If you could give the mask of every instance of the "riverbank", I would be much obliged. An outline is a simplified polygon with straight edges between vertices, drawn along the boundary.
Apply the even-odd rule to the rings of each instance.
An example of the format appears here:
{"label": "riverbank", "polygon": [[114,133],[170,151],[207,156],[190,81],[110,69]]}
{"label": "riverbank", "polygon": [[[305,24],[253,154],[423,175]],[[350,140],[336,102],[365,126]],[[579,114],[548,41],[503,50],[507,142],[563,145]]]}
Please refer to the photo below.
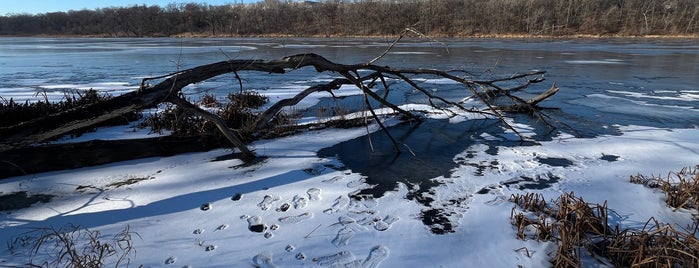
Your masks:
{"label": "riverbank", "polygon": [[[339,39],[393,39],[398,38],[398,35],[300,35],[278,34],[250,35],[213,35],[205,33],[184,33],[180,34],[167,36],[162,35],[146,36],[110,35],[51,35],[47,34],[33,35],[0,35],[0,38],[5,37],[25,37],[48,38],[316,38]],[[468,35],[438,35],[429,35],[429,38],[450,39],[690,39],[699,38],[699,34],[695,35],[640,35],[598,34],[547,35],[513,34],[490,34]],[[413,34],[407,36],[410,38],[422,38]],[[422,36],[423,39],[428,36]]]}

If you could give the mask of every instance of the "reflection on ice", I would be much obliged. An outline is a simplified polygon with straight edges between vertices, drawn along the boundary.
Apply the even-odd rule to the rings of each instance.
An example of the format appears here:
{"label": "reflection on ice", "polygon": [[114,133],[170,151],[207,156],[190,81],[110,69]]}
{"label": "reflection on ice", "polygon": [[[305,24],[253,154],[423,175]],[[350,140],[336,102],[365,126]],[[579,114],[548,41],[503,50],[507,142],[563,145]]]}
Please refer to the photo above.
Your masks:
{"label": "reflection on ice", "polygon": [[39,88],[55,90],[53,89],[68,89],[87,90],[92,89],[100,91],[130,90],[134,90],[139,87],[125,82],[98,82],[100,83],[78,84],[64,84],[42,85],[38,86]]}
{"label": "reflection on ice", "polygon": [[566,63],[571,64],[626,64],[623,60],[615,59],[606,59],[602,60],[571,60],[565,61]]}
{"label": "reflection on ice", "polygon": [[635,92],[612,90],[607,90],[607,92],[617,94],[623,95],[629,97],[640,99],[651,99],[662,100],[681,101],[685,101],[690,102],[699,100],[699,94],[691,94],[695,92],[689,91],[679,91],[681,92],[665,90],[660,90],[649,92],[654,95],[647,94],[640,92]]}
{"label": "reflection on ice", "polygon": [[437,54],[432,52],[416,51],[397,51],[395,52],[390,52],[387,54],[402,55],[424,55]]}

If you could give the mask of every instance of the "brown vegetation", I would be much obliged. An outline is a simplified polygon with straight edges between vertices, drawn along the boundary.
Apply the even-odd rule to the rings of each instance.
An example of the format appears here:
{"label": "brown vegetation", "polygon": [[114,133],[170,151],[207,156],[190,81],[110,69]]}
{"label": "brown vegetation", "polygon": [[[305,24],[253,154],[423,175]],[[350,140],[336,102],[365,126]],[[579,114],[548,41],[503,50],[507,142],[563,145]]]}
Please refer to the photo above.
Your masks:
{"label": "brown vegetation", "polygon": [[[115,267],[128,267],[135,254],[135,250],[132,242],[133,236],[141,237],[138,233],[131,232],[128,226],[111,238],[105,238],[99,231],[86,229],[72,225],[67,225],[59,228],[38,228],[30,231],[8,243],[8,247],[11,253],[18,251],[26,251],[28,246],[32,259],[25,267],[64,267],[91,268],[104,267],[109,264]],[[39,261],[33,259],[38,256],[43,256]]]}
{"label": "brown vegetation", "polygon": [[[699,241],[696,236],[699,229],[699,218],[695,218],[693,226],[679,227],[661,223],[651,217],[641,230],[629,229],[621,229],[617,222],[613,227],[608,221],[609,209],[605,201],[603,205],[586,203],[581,197],[577,197],[572,193],[565,193],[549,205],[541,194],[513,194],[509,200],[516,204],[522,212],[513,208],[511,217],[520,239],[534,238],[538,241],[554,241],[559,246],[552,259],[553,267],[582,267],[585,249],[594,259],[602,257],[617,267],[699,267]],[[665,191],[668,206],[693,210],[696,214],[697,208],[696,198],[699,193],[699,166],[692,168],[685,168],[678,172],[669,174],[667,179],[655,178],[647,179],[641,175],[631,176],[631,182],[643,184]]]}
{"label": "brown vegetation", "polygon": [[668,174],[666,178],[652,176],[648,178],[640,174],[634,176],[630,176],[630,183],[642,184],[652,188],[658,188],[662,190],[666,196],[665,200],[667,205],[673,208],[680,209],[688,209],[699,210],[699,165],[693,168],[689,167],[685,167],[678,172],[672,172]]}
{"label": "brown vegetation", "polygon": [[699,35],[699,2],[692,0],[620,0],[616,1],[584,0],[422,0],[396,1],[366,0],[344,1],[335,0],[315,1],[293,1],[266,0],[252,4],[234,4],[217,6],[198,3],[180,4],[170,4],[164,7],[140,5],[40,14],[9,14],[0,18],[0,35],[77,35],[118,37],[129,36],[358,36],[378,36],[395,35],[406,26],[418,24],[418,30],[427,35],[456,37],[473,36],[693,36]]}

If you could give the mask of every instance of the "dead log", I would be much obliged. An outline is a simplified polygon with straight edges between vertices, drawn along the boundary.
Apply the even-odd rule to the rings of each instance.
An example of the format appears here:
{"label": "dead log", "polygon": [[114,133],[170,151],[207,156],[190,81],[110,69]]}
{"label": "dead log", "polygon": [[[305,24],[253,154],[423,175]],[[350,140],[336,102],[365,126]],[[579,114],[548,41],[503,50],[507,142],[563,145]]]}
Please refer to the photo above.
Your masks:
{"label": "dead log", "polygon": [[[450,72],[432,69],[406,69],[375,65],[371,63],[355,64],[340,64],[332,62],[317,54],[299,54],[275,60],[228,60],[184,70],[161,76],[144,79],[139,90],[115,97],[105,101],[65,111],[11,126],[0,127],[0,158],[6,158],[3,152],[43,143],[75,130],[93,126],[99,123],[131,112],[154,107],[163,102],[174,103],[182,108],[193,112],[214,123],[227,139],[248,158],[253,158],[254,154],[240,139],[235,130],[229,128],[221,118],[202,109],[180,97],[181,90],[191,84],[200,82],[227,73],[239,73],[243,71],[253,71],[282,74],[289,70],[313,66],[317,72],[332,72],[342,77],[329,83],[308,88],[292,98],[278,102],[260,115],[252,127],[253,131],[266,127],[276,114],[284,107],[294,105],[310,94],[321,91],[333,92],[345,84],[352,84],[363,92],[367,105],[369,98],[409,118],[420,119],[417,115],[401,109],[398,105],[387,101],[388,86],[385,82],[386,76],[407,82],[410,86],[426,95],[434,107],[447,110],[431,101],[436,100],[447,106],[460,110],[495,115],[510,129],[517,132],[491,104],[488,96],[483,95],[486,90],[491,94],[495,92],[517,101],[522,100],[508,93],[526,87],[531,84],[543,81],[543,71],[531,72],[510,77],[484,81],[472,80],[457,76]],[[459,104],[432,94],[415,83],[410,76],[433,76],[450,79],[465,86],[467,94],[482,101],[489,109],[484,111],[464,108]],[[511,89],[499,87],[497,82],[510,82],[518,79],[528,79],[523,83]],[[379,96],[372,88],[377,78],[381,80],[386,91],[385,96]],[[556,93],[553,89],[534,100],[528,106],[535,106],[541,101]],[[380,119],[368,105],[374,119],[390,137],[390,133],[383,126]],[[359,74],[370,70],[371,74],[363,76]],[[153,81],[160,81],[153,85],[149,85]],[[484,92],[479,92],[477,88],[483,88]],[[4,159],[0,161],[11,161]]]}
{"label": "dead log", "polygon": [[559,87],[557,87],[554,83],[550,89],[528,100],[525,100],[515,96],[510,95],[509,98],[513,100],[517,103],[507,106],[502,106],[497,109],[499,109],[506,112],[521,113],[533,114],[542,109],[537,105],[544,100],[552,96],[559,91]]}
{"label": "dead log", "polygon": [[543,93],[531,99],[526,102],[528,105],[536,107],[538,103],[552,96],[559,91],[559,87],[557,87],[554,83],[550,89]]}

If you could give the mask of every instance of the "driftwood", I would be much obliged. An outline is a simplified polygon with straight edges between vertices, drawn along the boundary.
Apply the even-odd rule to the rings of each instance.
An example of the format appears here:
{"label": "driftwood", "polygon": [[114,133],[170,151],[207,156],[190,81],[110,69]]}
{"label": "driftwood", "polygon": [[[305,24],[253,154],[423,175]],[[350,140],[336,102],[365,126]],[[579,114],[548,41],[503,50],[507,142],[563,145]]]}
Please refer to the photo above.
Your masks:
{"label": "driftwood", "polygon": [[[92,126],[109,119],[116,118],[131,112],[154,107],[163,102],[168,102],[199,115],[215,124],[228,140],[247,158],[252,158],[256,155],[242,141],[236,130],[229,128],[221,118],[200,108],[181,97],[181,91],[186,86],[228,73],[238,74],[244,71],[253,71],[282,74],[289,70],[313,66],[317,72],[332,72],[340,76],[331,82],[310,87],[298,93],[295,97],[277,102],[259,115],[256,121],[250,128],[255,131],[271,127],[270,122],[284,107],[293,106],[312,93],[321,92],[331,93],[342,85],[354,85],[364,93],[365,102],[374,119],[390,138],[390,133],[383,125],[371,106],[369,100],[373,100],[407,118],[420,119],[417,115],[402,109],[397,105],[386,100],[390,88],[385,81],[390,78],[403,81],[426,96],[434,107],[453,113],[450,109],[485,114],[499,118],[505,126],[518,134],[516,130],[508,124],[497,108],[491,105],[490,99],[496,96],[507,96],[524,107],[535,108],[538,103],[556,93],[557,86],[529,102],[509,94],[543,80],[543,71],[530,72],[509,77],[490,80],[471,80],[458,76],[451,72],[432,69],[405,69],[374,65],[374,60],[368,63],[356,64],[340,64],[332,62],[317,54],[299,54],[275,60],[227,60],[180,71],[161,76],[144,79],[139,90],[115,97],[105,101],[65,111],[7,127],[0,127],[0,160],[20,169],[20,165],[13,165],[6,152],[44,143],[76,130]],[[432,76],[450,79],[463,85],[466,89],[465,95],[477,98],[489,108],[480,110],[464,107],[459,103],[450,101],[431,93],[412,80],[411,76]],[[517,87],[503,88],[497,85],[500,82],[522,81]],[[372,87],[381,83],[385,92],[384,96],[379,96]],[[148,82],[162,80],[152,86]],[[368,75],[359,75],[368,71]]]}
{"label": "driftwood", "polygon": [[533,114],[540,110],[539,103],[552,96],[559,91],[559,87],[557,87],[554,83],[550,89],[528,100],[525,100],[507,93],[508,97],[516,102],[516,103],[509,106],[503,106],[497,108],[503,111],[509,112]]}

